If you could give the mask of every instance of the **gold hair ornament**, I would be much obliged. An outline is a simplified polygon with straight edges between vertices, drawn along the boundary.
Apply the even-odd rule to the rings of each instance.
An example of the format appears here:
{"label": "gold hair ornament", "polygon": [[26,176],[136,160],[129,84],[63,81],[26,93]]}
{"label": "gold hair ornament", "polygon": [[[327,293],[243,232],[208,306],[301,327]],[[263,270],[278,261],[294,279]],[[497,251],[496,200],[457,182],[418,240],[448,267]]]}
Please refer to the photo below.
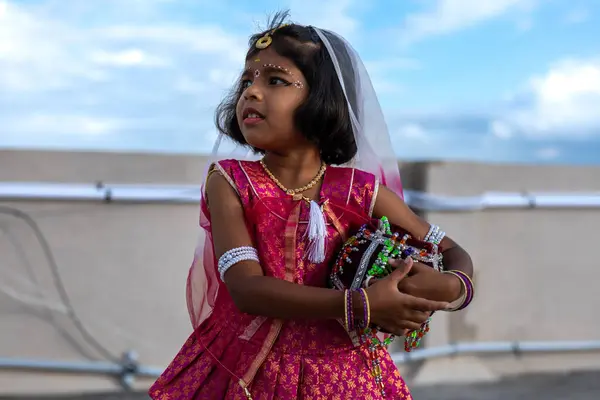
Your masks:
{"label": "gold hair ornament", "polygon": [[289,25],[290,24],[284,24],[266,33],[265,34],[265,35],[258,39],[255,45],[256,48],[262,50],[267,48],[271,45],[272,41],[272,36],[275,31]]}

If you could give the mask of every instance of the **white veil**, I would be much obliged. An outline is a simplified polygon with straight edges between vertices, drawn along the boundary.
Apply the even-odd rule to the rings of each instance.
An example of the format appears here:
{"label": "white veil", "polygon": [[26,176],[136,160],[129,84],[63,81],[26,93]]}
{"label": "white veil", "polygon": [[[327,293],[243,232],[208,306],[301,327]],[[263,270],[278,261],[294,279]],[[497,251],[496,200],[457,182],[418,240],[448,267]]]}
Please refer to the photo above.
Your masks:
{"label": "white veil", "polygon": [[386,186],[403,198],[403,193],[397,158],[394,153],[386,122],[369,75],[360,57],[353,47],[342,37],[330,31],[313,28],[327,49],[332,61],[347,101],[353,130],[358,150],[357,155],[348,165],[373,174]]}

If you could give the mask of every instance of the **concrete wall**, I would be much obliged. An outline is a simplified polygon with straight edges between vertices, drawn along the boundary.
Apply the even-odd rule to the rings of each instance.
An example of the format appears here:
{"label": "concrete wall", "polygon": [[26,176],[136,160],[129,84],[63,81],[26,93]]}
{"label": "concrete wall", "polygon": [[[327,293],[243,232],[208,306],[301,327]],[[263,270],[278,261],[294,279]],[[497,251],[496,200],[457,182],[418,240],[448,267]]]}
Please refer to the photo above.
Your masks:
{"label": "concrete wall", "polygon": [[[103,345],[118,355],[125,350],[136,349],[143,364],[166,366],[190,332],[184,297],[185,279],[196,241],[198,206],[185,204],[103,204],[91,202],[0,201],[0,205],[15,207],[30,214],[39,225],[51,247],[72,304],[83,323]],[[597,316],[600,303],[595,284],[599,263],[593,253],[597,240],[600,214],[597,210],[565,209],[561,210],[503,210],[462,213],[430,213],[427,217],[442,227],[471,253],[476,263],[477,300],[466,312],[436,315],[426,346],[436,346],[458,341],[551,340],[600,340],[600,322]],[[48,262],[30,229],[22,222],[0,213],[0,356],[79,361],[102,358],[82,340],[68,318],[53,283]],[[199,184],[204,162],[197,156],[0,151],[0,181],[83,183],[93,182]],[[600,191],[600,168],[461,164],[411,164],[402,167],[406,186],[444,195],[474,195],[486,191]],[[600,367],[600,354],[575,354],[561,355],[465,357],[434,361],[401,368],[411,381],[426,382],[454,379],[492,379],[525,371],[559,370]],[[37,374],[0,370],[0,393],[93,390],[115,388],[115,381],[101,377]],[[146,387],[150,381],[140,381],[139,386]]]}
{"label": "concrete wall", "polygon": [[[428,213],[427,219],[446,228],[450,235],[470,252],[476,267],[475,283],[478,290],[477,299],[466,312],[437,315],[427,344],[431,346],[464,341],[567,341],[600,339],[599,298],[596,293],[596,272],[600,263],[593,253],[599,238],[597,227],[600,222],[600,211],[596,209],[542,209],[520,210],[508,209],[466,213]],[[463,164],[435,164],[428,167],[427,191],[436,194],[463,196],[476,195],[486,191],[521,192],[600,192],[600,167],[531,166]],[[418,377],[421,381],[448,380],[461,377],[467,380],[475,378],[493,379],[499,376],[534,371],[563,371],[582,368],[598,368],[600,364],[600,353],[576,353],[569,355],[525,355],[518,357],[486,357],[436,362],[424,367]]]}

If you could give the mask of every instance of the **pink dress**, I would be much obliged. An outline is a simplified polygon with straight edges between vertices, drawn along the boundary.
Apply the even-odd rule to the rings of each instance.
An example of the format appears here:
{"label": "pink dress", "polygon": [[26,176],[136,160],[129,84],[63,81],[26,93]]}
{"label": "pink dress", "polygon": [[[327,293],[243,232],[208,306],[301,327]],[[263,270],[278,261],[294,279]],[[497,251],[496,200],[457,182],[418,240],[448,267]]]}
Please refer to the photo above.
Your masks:
{"label": "pink dress", "polygon": [[[152,399],[204,399],[211,400],[248,398],[239,382],[249,382],[248,389],[254,400],[281,399],[380,399],[384,398],[371,373],[367,345],[354,344],[340,322],[333,320],[282,320],[244,314],[238,311],[224,285],[220,282],[214,310],[189,338],[169,366],[148,391]],[[303,235],[307,225],[309,207],[303,200],[296,201],[281,191],[265,172],[258,162],[226,160],[218,163],[217,167],[229,181],[240,197],[246,212],[247,223],[266,275],[310,286],[327,287],[329,268],[349,230],[359,226],[370,218],[378,183],[373,175],[352,168],[328,167],[320,193],[328,223],[328,242],[325,262],[318,264],[310,263],[304,256],[305,241]],[[413,399],[386,349],[380,347],[379,352],[386,399]]]}

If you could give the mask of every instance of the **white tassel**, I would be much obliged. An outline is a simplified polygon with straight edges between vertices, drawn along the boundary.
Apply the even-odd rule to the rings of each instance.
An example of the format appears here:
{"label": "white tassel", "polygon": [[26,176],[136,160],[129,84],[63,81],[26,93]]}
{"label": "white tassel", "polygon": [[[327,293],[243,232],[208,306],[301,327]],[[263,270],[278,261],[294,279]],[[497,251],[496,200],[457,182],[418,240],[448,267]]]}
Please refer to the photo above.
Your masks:
{"label": "white tassel", "polygon": [[327,234],[327,230],[325,218],[321,208],[317,202],[311,200],[310,205],[310,213],[308,225],[305,235],[309,241],[307,251],[309,261],[313,263],[322,263],[325,259],[325,246]]}

